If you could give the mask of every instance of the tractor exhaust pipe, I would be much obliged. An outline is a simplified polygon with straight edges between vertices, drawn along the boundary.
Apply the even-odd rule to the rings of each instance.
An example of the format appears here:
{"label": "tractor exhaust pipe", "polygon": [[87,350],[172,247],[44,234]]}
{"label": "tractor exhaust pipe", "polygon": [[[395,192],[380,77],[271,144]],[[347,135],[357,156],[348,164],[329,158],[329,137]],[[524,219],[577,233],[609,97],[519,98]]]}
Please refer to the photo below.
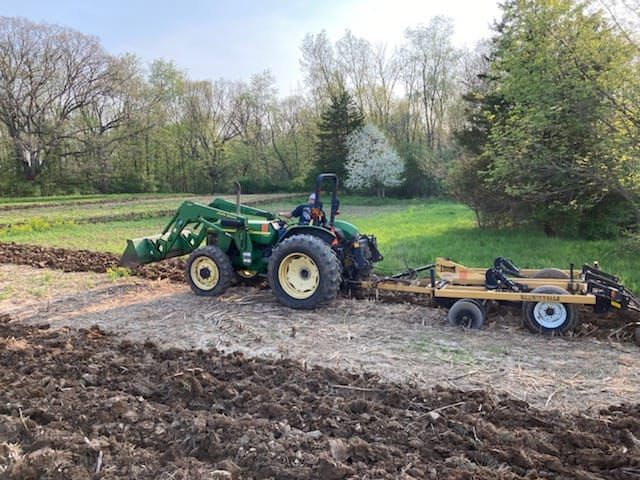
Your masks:
{"label": "tractor exhaust pipe", "polygon": [[236,181],[234,182],[236,197],[236,215],[240,217],[241,209],[241,187],[240,182]]}

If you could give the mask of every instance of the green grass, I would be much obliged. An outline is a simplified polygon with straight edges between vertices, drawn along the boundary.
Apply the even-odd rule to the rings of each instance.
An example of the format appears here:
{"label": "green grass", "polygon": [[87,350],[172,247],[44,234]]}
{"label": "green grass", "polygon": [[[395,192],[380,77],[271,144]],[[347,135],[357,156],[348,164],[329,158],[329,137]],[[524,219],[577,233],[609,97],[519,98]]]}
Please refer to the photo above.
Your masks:
{"label": "green grass", "polygon": [[[521,268],[568,267],[572,261],[578,270],[583,264],[599,260],[602,269],[620,276],[631,290],[640,291],[640,243],[622,239],[590,241],[547,237],[541,232],[525,228],[501,230],[476,228],[472,211],[462,205],[444,201],[422,200],[385,200],[356,197],[343,197],[340,219],[355,223],[361,232],[376,235],[385,260],[378,265],[382,271],[388,273],[432,262],[437,257],[447,257],[469,266],[488,267],[498,255],[510,258]],[[71,222],[54,223],[39,227],[0,231],[0,240],[61,247],[106,251],[119,254],[124,250],[126,239],[148,236],[159,232],[166,224],[168,217],[93,224],[75,224]],[[297,203],[306,201],[304,196],[296,199],[265,204],[259,207],[272,211],[290,211]],[[81,219],[83,211],[86,216],[95,216],[95,211],[70,205],[68,210]],[[132,202],[128,209],[160,208],[154,199],[151,205]],[[177,208],[181,199],[161,200],[162,208]],[[123,210],[109,207],[108,213],[126,211],[126,204]]]}
{"label": "green grass", "polygon": [[479,363],[477,359],[470,351],[463,348],[450,346],[443,344],[439,340],[435,340],[431,337],[423,337],[411,341],[408,345],[408,351],[427,354],[444,362],[455,364],[461,364],[470,365]]}
{"label": "green grass", "polygon": [[193,194],[159,193],[140,193],[138,194],[126,193],[120,194],[108,194],[74,195],[54,196],[32,197],[0,197],[0,205],[11,205],[15,204],[26,205],[44,205],[52,203],[76,203],[100,201],[124,201],[133,199],[156,198],[184,196]]}
{"label": "green grass", "polygon": [[0,233],[0,241],[32,244],[77,249],[84,249],[109,252],[120,254],[124,251],[127,239],[147,236],[159,232],[170,218],[149,218],[144,220],[87,224],[55,225],[45,230],[27,230],[11,229]]}
{"label": "green grass", "polygon": [[[97,219],[119,215],[134,214],[144,217],[158,216],[159,212],[175,211],[182,201],[189,200],[204,203],[212,201],[212,196],[175,195],[159,198],[148,196],[135,196],[128,198],[103,198],[104,202],[98,203],[88,203],[67,202],[63,204],[57,204],[49,205],[45,203],[26,209],[0,209],[0,225],[5,224],[12,225],[22,223],[28,223],[32,221],[45,220],[50,223],[74,221],[79,223],[86,218]],[[248,195],[244,198],[251,199],[259,198],[260,195]],[[221,196],[229,200],[235,199],[232,195]]]}
{"label": "green grass", "polygon": [[127,201],[119,200],[109,201],[105,203],[87,204],[73,202],[63,205],[40,205],[27,209],[18,209],[0,210],[0,224],[12,224],[28,222],[33,219],[43,218],[49,221],[59,221],[80,220],[88,218],[96,218],[133,213],[138,214],[151,214],[155,212],[176,209],[183,200],[207,201],[208,197],[183,196],[185,197],[157,198],[151,198],[145,199],[136,197]]}
{"label": "green grass", "polygon": [[404,211],[358,219],[354,222],[361,231],[376,233],[382,251],[386,258],[380,265],[387,272],[400,270],[406,267],[429,263],[436,257],[448,257],[467,266],[489,267],[497,256],[510,257],[519,268],[540,268],[549,267],[567,268],[573,262],[578,270],[583,264],[598,260],[602,269],[620,276],[632,290],[640,291],[640,276],[638,256],[640,252],[638,246],[622,239],[589,241],[546,237],[544,233],[525,228],[501,230],[491,229],[480,229],[475,226],[473,213],[463,205],[446,202],[433,202],[423,206],[410,206]]}

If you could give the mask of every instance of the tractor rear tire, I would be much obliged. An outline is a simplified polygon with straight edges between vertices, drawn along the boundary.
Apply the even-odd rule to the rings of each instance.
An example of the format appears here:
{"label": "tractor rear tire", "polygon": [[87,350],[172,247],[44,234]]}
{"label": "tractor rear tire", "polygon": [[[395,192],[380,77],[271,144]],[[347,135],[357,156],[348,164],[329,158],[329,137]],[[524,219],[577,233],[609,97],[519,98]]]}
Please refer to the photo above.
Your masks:
{"label": "tractor rear tire", "polygon": [[[524,325],[531,331],[535,333],[541,333],[547,335],[556,335],[566,333],[575,329],[579,321],[579,312],[576,305],[556,302],[551,302],[542,301],[538,302],[523,302],[522,311]],[[531,291],[532,294],[567,295],[570,293],[564,289],[553,286],[542,286]]]}
{"label": "tractor rear tire", "polygon": [[534,274],[532,278],[537,278],[558,279],[569,279],[569,277],[566,273],[559,269],[553,268],[546,268],[540,270]]}
{"label": "tractor rear tire", "polygon": [[215,245],[208,245],[192,252],[187,263],[185,274],[187,282],[196,295],[205,296],[216,296],[222,294],[230,285],[234,277],[234,271],[228,255]]}
{"label": "tractor rear tire", "polygon": [[477,301],[470,299],[460,299],[453,304],[448,313],[448,320],[450,325],[455,326],[460,326],[473,329],[481,329],[486,318],[486,313],[484,307]]}
{"label": "tractor rear tire", "polygon": [[326,242],[316,237],[309,235],[300,234],[287,238],[274,248],[269,261],[267,276],[268,282],[275,296],[281,304],[294,309],[313,309],[334,299],[338,292],[341,282],[341,265],[335,253]]}

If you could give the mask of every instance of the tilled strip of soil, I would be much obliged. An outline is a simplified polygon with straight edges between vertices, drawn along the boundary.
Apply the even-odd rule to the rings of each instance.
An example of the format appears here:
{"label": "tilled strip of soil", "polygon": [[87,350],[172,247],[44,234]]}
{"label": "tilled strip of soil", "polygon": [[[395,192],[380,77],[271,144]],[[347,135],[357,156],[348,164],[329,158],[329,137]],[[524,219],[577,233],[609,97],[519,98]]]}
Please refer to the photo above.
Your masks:
{"label": "tilled strip of soil", "polygon": [[[0,204],[0,211],[7,210],[25,210],[39,208],[66,206],[83,205],[110,204],[117,204],[150,200],[164,199],[166,200],[174,198],[179,201],[179,200],[188,198],[188,196],[177,194],[175,196],[171,195],[151,195],[142,197],[134,195],[130,197],[112,198],[84,199],[80,199],[68,201],[52,202],[44,202]],[[267,201],[278,201],[283,199],[302,196],[305,193],[282,193],[280,194],[264,194],[265,198],[259,200],[249,201],[244,200],[242,203],[250,205]],[[206,195],[192,195],[192,197],[202,196]],[[233,195],[223,195],[222,196],[230,197]],[[251,195],[262,195],[260,194],[248,194]]]}
{"label": "tilled strip of soil", "polygon": [[[172,209],[161,209],[156,211],[136,212],[127,212],[118,214],[76,218],[71,218],[67,220],[76,224],[88,224],[103,223],[123,221],[132,221],[144,219],[173,216],[181,200],[183,201],[188,198],[182,197],[176,197],[176,208]],[[298,194],[284,194],[280,195],[272,195],[267,198],[248,199],[241,202],[245,205],[253,206],[263,204],[266,202],[274,202],[298,196]],[[0,229],[23,225],[28,222],[15,222],[13,223],[0,223]],[[23,208],[35,208],[39,207],[44,208],[52,206],[59,206],[62,204],[51,204],[41,205],[33,205],[23,206]],[[120,202],[107,199],[88,203],[105,203],[109,202],[118,203],[123,203],[131,200],[129,199]],[[4,210],[10,210],[13,208],[4,208]],[[1,204],[0,211],[3,211]],[[62,218],[63,221],[67,219]]]}
{"label": "tilled strip of soil", "polygon": [[[83,224],[90,224],[116,222],[127,221],[131,221],[154,218],[165,217],[169,217],[175,213],[175,209],[164,209],[164,210],[141,212],[131,212],[119,214],[108,215],[70,219],[69,221],[76,225]],[[0,229],[6,229],[18,226],[24,225],[28,222],[17,222],[15,223],[0,223]]]}
{"label": "tilled strip of soil", "polygon": [[[0,204],[0,211],[9,210],[27,210],[37,208],[80,205],[92,205],[108,203],[124,203],[139,200],[169,199],[173,196],[160,195],[154,196],[136,197],[135,195],[130,197],[112,198],[82,199],[54,202],[35,202],[31,203],[27,202],[22,203]],[[184,197],[177,194],[175,198],[182,198]]]}
{"label": "tilled strip of soil", "polygon": [[182,479],[226,478],[329,479],[429,478],[436,479],[516,479],[521,478],[636,479],[640,470],[640,405],[624,405],[603,410],[597,418],[536,410],[527,403],[481,391],[466,392],[436,388],[428,392],[409,385],[384,383],[371,374],[358,375],[319,367],[309,368],[295,361],[248,358],[240,354],[222,355],[215,351],[162,350],[152,343],[125,342],[95,327],[88,330],[53,330],[24,326],[6,317],[0,324],[0,477],[16,479],[43,478],[72,480],[93,478]]}
{"label": "tilled strip of soil", "polygon": [[[10,263],[42,268],[49,268],[62,270],[68,272],[88,272],[105,273],[107,270],[118,266],[119,257],[110,253],[85,250],[77,250],[11,243],[0,242],[0,263]],[[132,273],[137,276],[152,279],[169,279],[175,281],[184,282],[184,276],[185,260],[174,258],[135,268]]]}

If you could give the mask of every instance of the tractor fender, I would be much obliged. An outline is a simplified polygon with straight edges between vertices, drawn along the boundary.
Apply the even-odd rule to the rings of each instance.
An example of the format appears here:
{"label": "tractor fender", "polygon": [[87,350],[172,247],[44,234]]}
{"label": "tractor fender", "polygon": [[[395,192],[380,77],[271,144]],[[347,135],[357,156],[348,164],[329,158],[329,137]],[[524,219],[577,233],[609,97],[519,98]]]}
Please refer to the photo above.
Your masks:
{"label": "tractor fender", "polygon": [[290,237],[294,235],[310,235],[318,238],[330,245],[333,243],[336,238],[335,234],[328,230],[324,228],[310,225],[296,225],[287,229],[286,233],[279,239],[278,243],[282,242],[285,239]]}

